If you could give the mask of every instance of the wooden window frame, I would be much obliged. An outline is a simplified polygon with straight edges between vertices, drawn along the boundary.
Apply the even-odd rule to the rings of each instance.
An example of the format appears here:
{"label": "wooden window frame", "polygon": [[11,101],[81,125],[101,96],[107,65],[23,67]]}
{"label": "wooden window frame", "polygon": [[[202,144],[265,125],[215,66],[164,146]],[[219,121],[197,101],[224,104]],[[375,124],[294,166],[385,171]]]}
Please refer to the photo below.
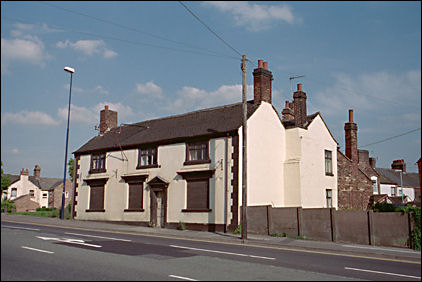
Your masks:
{"label": "wooden window frame", "polygon": [[[128,195],[127,193],[128,200],[127,205],[127,209],[124,209],[124,212],[144,212],[144,205],[143,207],[145,185],[145,181],[148,176],[149,175],[136,175],[132,176],[122,176],[122,177],[128,185]],[[130,186],[133,185],[138,185],[141,184],[141,192],[140,197],[141,195],[140,204],[141,204],[139,208],[131,208],[130,205]]]}
{"label": "wooden window frame", "polygon": [[206,196],[207,194],[206,201],[206,208],[192,208],[188,207],[188,195],[186,198],[186,209],[182,209],[182,212],[210,212],[213,210],[209,208],[210,206],[210,180],[213,176],[215,170],[206,170],[204,171],[198,171],[182,172],[178,172],[179,176],[180,175],[185,179],[187,183],[186,188],[186,196],[189,192],[189,183],[195,182],[198,181],[206,181],[207,185],[206,190]]}
{"label": "wooden window frame", "polygon": [[[106,172],[106,153],[104,152],[100,152],[102,153],[95,153],[91,154],[90,171],[89,169],[89,174]],[[94,161],[97,161],[97,157],[100,162],[100,166],[101,164],[101,159],[103,159],[103,163],[102,161],[103,167],[98,168],[94,168]]]}
{"label": "wooden window frame", "polygon": [[[143,147],[138,149],[138,163],[136,168],[139,169],[151,168],[155,168],[159,167],[158,162],[158,146],[152,146],[150,147]],[[144,150],[154,150],[155,152],[156,153],[149,154],[149,151],[146,155],[148,156],[152,155],[153,156],[153,160],[155,160],[155,163],[144,165],[141,164],[141,160],[143,155],[145,155],[146,154],[142,154],[143,149]]]}
{"label": "wooden window frame", "polygon": [[[209,140],[198,140],[194,141],[186,142],[186,152],[184,165],[193,165],[198,164],[211,163],[211,161],[209,157]],[[201,146],[201,149],[201,150],[205,150],[205,155],[203,159],[195,160],[190,160],[189,157],[189,153],[192,149],[192,148],[197,146]],[[205,147],[206,148],[202,148],[204,145]]]}
{"label": "wooden window frame", "polygon": [[[108,178],[100,178],[96,179],[85,179],[85,180],[88,184],[90,187],[90,193],[89,208],[84,211],[89,212],[105,212],[105,187],[106,183],[108,180]],[[102,187],[103,191],[103,197],[102,208],[92,208],[91,204],[92,202],[92,194],[91,196],[92,191],[92,187]]]}
{"label": "wooden window frame", "polygon": [[[324,150],[325,169],[325,175],[328,176],[334,176],[333,171],[332,151],[328,150]],[[327,157],[327,154],[329,151],[330,155],[328,159]],[[328,165],[327,163],[328,161]],[[330,170],[327,170],[328,169]]]}

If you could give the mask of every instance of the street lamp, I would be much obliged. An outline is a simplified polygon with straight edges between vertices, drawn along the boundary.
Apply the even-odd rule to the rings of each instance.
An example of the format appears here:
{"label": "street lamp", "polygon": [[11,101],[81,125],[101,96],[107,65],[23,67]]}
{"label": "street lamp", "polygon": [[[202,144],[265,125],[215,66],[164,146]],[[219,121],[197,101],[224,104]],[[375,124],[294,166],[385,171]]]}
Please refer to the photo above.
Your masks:
{"label": "street lamp", "polygon": [[66,67],[65,66],[64,71],[68,72],[71,74],[70,79],[70,90],[69,95],[68,114],[67,125],[66,144],[65,152],[64,171],[63,184],[62,199],[61,210],[60,219],[64,220],[64,215],[65,195],[66,173],[67,167],[67,163],[68,145],[69,129],[70,113],[71,97],[72,81],[73,73],[75,72],[74,68]]}

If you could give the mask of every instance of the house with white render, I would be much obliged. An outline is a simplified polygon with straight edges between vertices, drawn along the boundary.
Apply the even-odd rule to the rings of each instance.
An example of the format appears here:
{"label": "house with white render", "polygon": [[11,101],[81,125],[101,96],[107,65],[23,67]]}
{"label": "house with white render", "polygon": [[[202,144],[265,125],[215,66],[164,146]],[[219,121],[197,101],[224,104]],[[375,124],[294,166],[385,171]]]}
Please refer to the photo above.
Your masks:
{"label": "house with white render", "polygon": [[[100,113],[100,133],[74,152],[75,159],[74,196],[74,217],[81,220],[122,221],[141,225],[174,228],[182,221],[188,229],[216,231],[234,230],[240,222],[242,186],[242,102],[167,117],[117,126],[117,113],[106,106]],[[259,59],[258,66],[253,72],[254,88],[254,99],[247,102],[247,206],[268,205],[275,207],[293,207],[314,208],[337,207],[337,144],[319,113],[307,115],[306,106],[306,95],[300,83],[291,103],[287,101],[282,118],[272,104],[272,72],[268,70],[268,64]]]}

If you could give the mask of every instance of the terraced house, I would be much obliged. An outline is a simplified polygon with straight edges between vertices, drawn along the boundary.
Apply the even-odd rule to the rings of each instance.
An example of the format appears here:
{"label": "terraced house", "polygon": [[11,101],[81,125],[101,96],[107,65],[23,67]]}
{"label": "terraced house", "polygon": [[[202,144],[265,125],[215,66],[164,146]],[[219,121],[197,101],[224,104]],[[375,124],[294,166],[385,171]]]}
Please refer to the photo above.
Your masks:
{"label": "terraced house", "polygon": [[[146,225],[174,228],[182,221],[189,229],[206,230],[234,230],[240,222],[242,176],[242,103],[237,103],[138,123],[117,125],[117,113],[106,106],[100,113],[100,133],[75,151],[75,182],[74,213],[75,219],[123,221]],[[247,170],[248,206],[269,205],[276,207],[337,207],[337,143],[332,136],[319,113],[306,115],[306,95],[300,83],[291,103],[287,100],[282,119],[272,105],[272,72],[268,70],[268,64],[259,59],[258,66],[253,72],[254,86],[254,99],[247,102],[247,124],[248,140],[247,145],[248,165]]]}

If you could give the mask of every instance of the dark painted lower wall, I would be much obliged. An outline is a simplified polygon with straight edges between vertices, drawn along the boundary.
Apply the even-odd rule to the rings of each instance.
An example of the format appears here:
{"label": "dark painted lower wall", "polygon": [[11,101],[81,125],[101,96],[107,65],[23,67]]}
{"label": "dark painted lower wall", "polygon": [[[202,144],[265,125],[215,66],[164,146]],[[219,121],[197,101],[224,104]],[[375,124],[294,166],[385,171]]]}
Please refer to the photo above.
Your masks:
{"label": "dark painted lower wall", "polygon": [[412,229],[408,214],[395,212],[375,213],[372,211],[354,211],[329,209],[329,208],[312,209],[292,208],[273,208],[270,206],[251,206],[247,208],[248,224],[248,233],[270,235],[278,234],[284,236],[302,236],[310,239],[369,245],[404,247],[411,247],[410,236]]}

